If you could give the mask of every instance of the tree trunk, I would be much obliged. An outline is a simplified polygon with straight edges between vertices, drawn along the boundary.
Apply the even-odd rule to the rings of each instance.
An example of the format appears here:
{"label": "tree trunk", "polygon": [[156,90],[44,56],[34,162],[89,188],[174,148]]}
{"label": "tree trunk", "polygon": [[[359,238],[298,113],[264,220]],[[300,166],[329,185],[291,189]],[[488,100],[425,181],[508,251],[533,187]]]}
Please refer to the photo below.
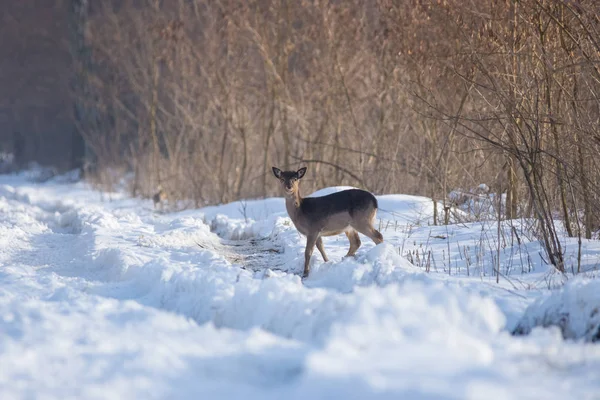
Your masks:
{"label": "tree trunk", "polygon": [[92,67],[91,51],[86,41],[85,34],[88,18],[89,5],[87,0],[70,0],[69,7],[70,50],[74,69],[71,81],[71,87],[73,99],[73,109],[74,125],[71,135],[71,147],[70,168],[79,169],[85,174],[84,164],[92,164],[95,160],[91,149],[84,136],[97,126],[97,113],[89,106],[91,94],[88,85],[88,80]]}
{"label": "tree trunk", "polygon": [[513,219],[517,218],[518,199],[517,188],[517,178],[515,170],[515,165],[514,156],[509,155],[507,161],[507,192],[506,205],[505,210],[507,219]]}
{"label": "tree trunk", "polygon": [[150,134],[152,139],[153,151],[153,167],[155,170],[155,175],[158,185],[161,186],[160,163],[160,153],[157,130],[157,124],[156,120],[158,97],[159,71],[159,60],[156,56],[152,61],[152,67],[151,72],[152,76],[151,89],[151,100],[149,116],[150,118]]}
{"label": "tree trunk", "polygon": [[582,194],[584,206],[584,215],[585,237],[587,239],[591,239],[592,235],[592,231],[593,219],[591,208],[591,201],[589,191],[589,186],[581,142],[575,134],[576,145],[577,145],[578,166],[582,189]]}
{"label": "tree trunk", "polygon": [[271,175],[271,171],[268,165],[269,148],[272,135],[273,135],[275,124],[275,90],[272,86],[271,95],[271,102],[269,112],[269,123],[266,132],[265,144],[263,158],[263,180],[262,184],[263,188],[263,196],[267,198],[267,177]]}
{"label": "tree trunk", "polygon": [[240,133],[242,140],[243,147],[242,158],[242,164],[240,168],[240,171],[238,175],[238,179],[236,193],[237,198],[241,198],[243,185],[245,179],[247,166],[248,152],[247,134],[246,133],[245,127],[241,126],[240,129]]}

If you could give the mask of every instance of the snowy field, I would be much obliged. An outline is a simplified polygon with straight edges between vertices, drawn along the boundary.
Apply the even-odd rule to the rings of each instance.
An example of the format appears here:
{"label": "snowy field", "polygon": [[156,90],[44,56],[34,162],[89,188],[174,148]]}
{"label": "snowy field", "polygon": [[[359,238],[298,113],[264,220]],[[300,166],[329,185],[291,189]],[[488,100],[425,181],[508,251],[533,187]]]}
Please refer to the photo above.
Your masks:
{"label": "snowy field", "polygon": [[[102,195],[83,184],[56,179],[38,185],[22,175],[0,176],[0,399],[205,399],[228,398],[261,399],[600,399],[600,345],[591,342],[600,338],[600,286],[595,278],[600,260],[600,245],[596,242],[583,242],[582,268],[587,272],[577,277],[556,275],[543,261],[538,243],[527,234],[523,221],[498,227],[493,223],[462,222],[440,227],[430,226],[432,203],[427,198],[399,195],[380,196],[379,227],[386,241],[377,247],[365,237],[355,259],[342,259],[349,246],[344,235],[325,239],[325,248],[332,261],[325,263],[315,250],[310,278],[300,281],[305,241],[292,226],[281,198],[238,202],[221,206],[166,214],[153,212],[151,201],[128,198],[121,194]],[[576,265],[577,241],[565,241],[569,269]],[[493,266],[501,266],[498,284]]]}

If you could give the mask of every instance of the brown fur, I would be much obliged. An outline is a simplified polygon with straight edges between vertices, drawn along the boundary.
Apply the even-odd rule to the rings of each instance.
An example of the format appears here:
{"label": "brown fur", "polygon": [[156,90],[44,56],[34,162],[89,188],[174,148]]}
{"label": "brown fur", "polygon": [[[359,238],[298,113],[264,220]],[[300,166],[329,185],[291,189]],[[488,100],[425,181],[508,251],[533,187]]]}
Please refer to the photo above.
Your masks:
{"label": "brown fur", "polygon": [[153,195],[152,200],[153,198],[154,207],[156,210],[157,204],[162,211],[163,204],[164,202],[167,198],[167,194],[166,192],[163,188],[159,187],[158,192]]}
{"label": "brown fur", "polygon": [[336,235],[344,232],[349,239],[350,247],[346,256],[354,256],[361,244],[358,232],[370,238],[377,244],[383,242],[383,236],[373,226],[377,210],[377,200],[372,194],[366,191],[355,189],[348,190],[317,198],[302,198],[299,192],[299,180],[305,175],[306,167],[296,171],[281,171],[273,166],[273,173],[280,180],[285,192],[286,206],[289,215],[298,231],[307,237],[303,277],[307,277],[310,271],[309,264],[315,245],[323,257],[324,261],[328,261],[323,245],[322,237]]}

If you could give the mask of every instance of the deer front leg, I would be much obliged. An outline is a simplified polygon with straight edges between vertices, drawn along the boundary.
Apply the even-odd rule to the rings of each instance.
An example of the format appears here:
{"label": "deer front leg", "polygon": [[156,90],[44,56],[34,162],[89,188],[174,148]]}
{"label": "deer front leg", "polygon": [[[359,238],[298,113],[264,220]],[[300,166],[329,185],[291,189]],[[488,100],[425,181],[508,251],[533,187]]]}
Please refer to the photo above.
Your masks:
{"label": "deer front leg", "polygon": [[310,259],[312,255],[315,245],[318,239],[319,238],[317,234],[313,234],[315,235],[308,235],[307,238],[307,242],[305,252],[305,262],[304,267],[303,278],[304,278],[308,277],[310,270]]}
{"label": "deer front leg", "polygon": [[323,242],[321,237],[319,237],[316,242],[316,246],[322,256],[324,261],[327,262],[329,261],[324,249]]}

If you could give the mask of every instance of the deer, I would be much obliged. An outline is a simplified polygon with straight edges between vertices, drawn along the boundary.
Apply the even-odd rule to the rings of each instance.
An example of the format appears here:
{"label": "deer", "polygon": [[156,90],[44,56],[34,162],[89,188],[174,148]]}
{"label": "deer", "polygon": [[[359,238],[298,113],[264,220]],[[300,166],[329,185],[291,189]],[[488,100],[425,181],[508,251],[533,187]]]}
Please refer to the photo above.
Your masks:
{"label": "deer", "polygon": [[325,262],[329,261],[324,249],[322,237],[338,235],[344,232],[350,243],[350,247],[345,257],[354,257],[361,244],[358,232],[370,238],[376,244],[383,243],[383,235],[372,226],[379,206],[376,197],[370,192],[359,189],[351,189],[345,190],[320,197],[301,197],[299,189],[299,182],[305,175],[307,167],[303,167],[296,171],[284,171],[272,166],[273,175],[280,181],[285,193],[285,202],[287,212],[297,230],[306,237],[307,241],[305,251],[304,269],[302,279],[307,278],[310,272],[310,261],[315,245]]}
{"label": "deer", "polygon": [[156,209],[158,205],[160,211],[162,211],[164,202],[168,198],[167,193],[162,187],[161,185],[158,185],[157,190],[158,190],[152,197],[152,198],[154,205],[155,210]]}

